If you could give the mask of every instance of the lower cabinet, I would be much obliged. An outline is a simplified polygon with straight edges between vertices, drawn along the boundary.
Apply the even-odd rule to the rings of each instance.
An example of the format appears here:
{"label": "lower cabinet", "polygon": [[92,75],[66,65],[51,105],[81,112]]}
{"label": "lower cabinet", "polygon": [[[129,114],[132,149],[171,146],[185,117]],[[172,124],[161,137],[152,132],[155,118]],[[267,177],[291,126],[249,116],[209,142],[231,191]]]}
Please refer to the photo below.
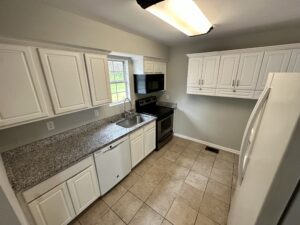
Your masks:
{"label": "lower cabinet", "polygon": [[72,178],[67,181],[67,185],[69,189],[71,197],[76,214],[78,214],[88,207],[91,203],[95,201],[100,195],[99,187],[96,173],[95,168],[94,166],[91,166]]}
{"label": "lower cabinet", "polygon": [[[65,174],[71,174],[70,170],[57,175],[42,183],[32,188],[26,195],[29,196],[37,196],[39,191],[43,188],[45,190],[41,196],[28,203],[28,205],[36,225],[66,225],[91,204],[100,196],[100,192],[98,180],[94,164],[91,164],[86,168],[68,177],[63,178]],[[50,190],[45,188],[50,184],[53,186],[53,181],[57,182],[65,181],[59,184]],[[73,170],[78,169],[79,165],[75,165]]]}
{"label": "lower cabinet", "polygon": [[62,183],[53,189],[32,202],[29,205],[30,210],[34,218],[37,225],[67,225],[75,216],[75,212],[73,208],[72,202],[68,191],[66,183]]}
{"label": "lower cabinet", "polygon": [[143,130],[141,127],[141,129],[135,132],[131,135],[130,134],[130,138],[131,156],[132,168],[136,166],[144,157],[145,156],[144,151],[144,143]]}
{"label": "lower cabinet", "polygon": [[[147,127],[144,128],[144,148],[145,156],[149,155],[156,147],[156,128],[154,123],[154,127],[151,127],[147,130],[146,131]],[[150,125],[152,125],[151,123]]]}
{"label": "lower cabinet", "polygon": [[156,148],[156,122],[154,121],[147,125],[143,128],[141,128],[130,135],[131,154],[132,168],[134,167],[140,162]]}

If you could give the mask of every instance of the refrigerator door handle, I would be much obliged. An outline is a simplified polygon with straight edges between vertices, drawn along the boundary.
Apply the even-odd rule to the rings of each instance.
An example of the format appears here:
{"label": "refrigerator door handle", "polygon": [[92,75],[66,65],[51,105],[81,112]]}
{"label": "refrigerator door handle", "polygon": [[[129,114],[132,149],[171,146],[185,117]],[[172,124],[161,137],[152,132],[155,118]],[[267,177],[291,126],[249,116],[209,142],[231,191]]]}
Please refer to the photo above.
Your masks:
{"label": "refrigerator door handle", "polygon": [[252,143],[249,143],[249,139],[252,132],[252,128],[255,122],[257,117],[262,109],[270,93],[271,89],[269,86],[268,88],[264,89],[260,97],[251,114],[249,119],[244,133],[240,151],[239,167],[238,174],[238,180],[239,184],[241,184],[247,167],[251,150],[247,151],[247,147]]}

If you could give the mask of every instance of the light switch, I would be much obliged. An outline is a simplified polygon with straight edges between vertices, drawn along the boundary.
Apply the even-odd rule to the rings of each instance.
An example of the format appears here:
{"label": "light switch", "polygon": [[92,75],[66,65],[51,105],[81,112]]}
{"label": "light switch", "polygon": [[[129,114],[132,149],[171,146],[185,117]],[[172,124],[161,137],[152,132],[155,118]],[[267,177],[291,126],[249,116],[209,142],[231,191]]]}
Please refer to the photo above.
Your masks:
{"label": "light switch", "polygon": [[99,109],[95,109],[94,112],[95,117],[99,117],[100,115],[100,110]]}
{"label": "light switch", "polygon": [[55,128],[54,122],[53,121],[49,121],[46,123],[48,131],[54,130]]}

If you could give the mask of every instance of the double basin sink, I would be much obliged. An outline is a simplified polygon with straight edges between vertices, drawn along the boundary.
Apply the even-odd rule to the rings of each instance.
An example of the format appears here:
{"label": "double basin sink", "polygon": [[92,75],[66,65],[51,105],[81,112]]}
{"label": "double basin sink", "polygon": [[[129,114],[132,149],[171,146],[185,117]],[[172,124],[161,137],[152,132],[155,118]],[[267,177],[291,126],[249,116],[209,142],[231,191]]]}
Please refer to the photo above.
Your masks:
{"label": "double basin sink", "polygon": [[127,118],[123,119],[120,121],[116,123],[118,125],[124,128],[130,128],[135,126],[145,121],[145,119],[143,115],[139,114],[135,114],[131,116],[130,116]]}

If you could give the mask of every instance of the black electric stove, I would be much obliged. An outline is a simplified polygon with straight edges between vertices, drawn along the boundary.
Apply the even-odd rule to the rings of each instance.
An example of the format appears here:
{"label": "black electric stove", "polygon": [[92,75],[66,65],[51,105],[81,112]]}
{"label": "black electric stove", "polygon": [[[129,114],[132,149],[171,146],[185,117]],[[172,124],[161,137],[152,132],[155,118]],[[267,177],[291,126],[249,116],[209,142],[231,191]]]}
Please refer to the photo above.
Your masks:
{"label": "black electric stove", "polygon": [[156,96],[153,96],[145,98],[137,100],[136,101],[136,110],[138,113],[142,113],[152,115],[157,117],[156,126],[156,147],[157,151],[159,149],[171,139],[173,135],[173,121],[174,109],[169,107],[161,106],[157,105],[157,100]]}

